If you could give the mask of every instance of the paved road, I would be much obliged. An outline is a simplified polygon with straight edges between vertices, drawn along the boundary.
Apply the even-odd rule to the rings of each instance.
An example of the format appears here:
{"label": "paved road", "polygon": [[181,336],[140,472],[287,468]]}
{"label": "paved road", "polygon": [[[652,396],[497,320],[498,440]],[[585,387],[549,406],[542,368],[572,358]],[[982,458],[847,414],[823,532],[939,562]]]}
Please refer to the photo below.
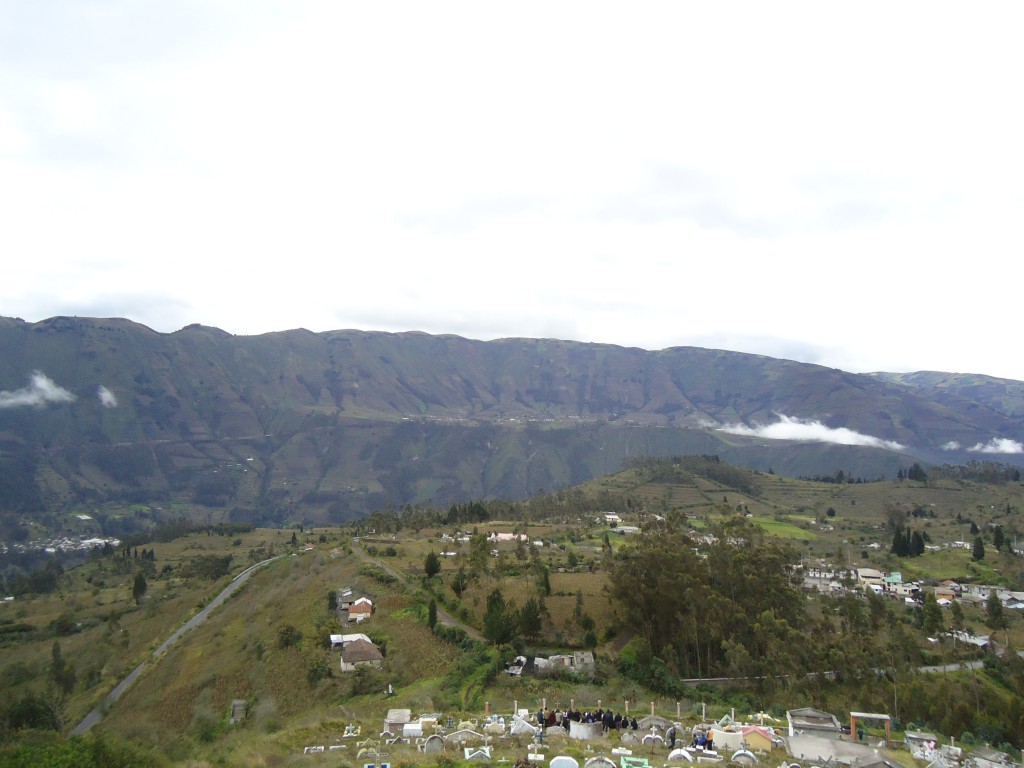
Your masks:
{"label": "paved road", "polygon": [[[420,586],[410,582],[407,576],[381,561],[371,557],[364,551],[359,543],[353,541],[352,546],[353,552],[363,560],[380,568],[400,581],[410,591],[423,590]],[[439,622],[447,626],[461,628],[467,635],[480,642],[486,642],[482,634],[470,625],[464,623],[448,612],[438,602],[437,607],[437,617]]]}
{"label": "paved road", "polygon": [[955,672],[967,669],[974,670],[983,668],[985,662],[980,660],[975,661],[952,663],[944,665],[928,666],[919,667],[917,671],[923,673]]}
{"label": "paved road", "polygon": [[217,608],[246,582],[253,571],[287,555],[279,555],[249,567],[234,577],[224,590],[215,597],[201,611],[191,618],[168,638],[145,660],[134,669],[105,697],[103,701],[86,716],[72,731],[72,735],[83,735],[102,720],[105,713],[137,679],[148,662],[161,658],[184,634],[205,621],[213,610]]}

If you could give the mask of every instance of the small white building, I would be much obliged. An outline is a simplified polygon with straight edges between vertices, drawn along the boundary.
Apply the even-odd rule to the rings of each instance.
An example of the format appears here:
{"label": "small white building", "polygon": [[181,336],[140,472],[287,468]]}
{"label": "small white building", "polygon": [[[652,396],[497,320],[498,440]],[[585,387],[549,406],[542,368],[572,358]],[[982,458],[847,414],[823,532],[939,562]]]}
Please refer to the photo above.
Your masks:
{"label": "small white building", "polygon": [[516,542],[521,541],[525,542],[529,540],[526,534],[506,533],[492,532],[488,537],[488,541],[500,543]]}
{"label": "small white building", "polygon": [[342,650],[345,644],[359,640],[363,640],[367,642],[371,642],[367,635],[360,633],[353,633],[351,634],[330,634],[329,637],[331,648],[334,650]]}

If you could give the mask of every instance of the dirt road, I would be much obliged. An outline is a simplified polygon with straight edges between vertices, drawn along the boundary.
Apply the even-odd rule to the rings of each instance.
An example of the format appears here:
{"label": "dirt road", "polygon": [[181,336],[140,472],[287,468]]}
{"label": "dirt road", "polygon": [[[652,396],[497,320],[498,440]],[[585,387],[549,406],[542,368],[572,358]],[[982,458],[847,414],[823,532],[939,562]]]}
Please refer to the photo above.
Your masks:
{"label": "dirt road", "polygon": [[220,606],[228,597],[244,585],[253,571],[287,555],[279,555],[251,566],[235,576],[231,582],[198,613],[190,619],[162,643],[153,653],[126,676],[103,700],[100,705],[95,708],[71,731],[71,735],[83,735],[102,720],[103,716],[135,681],[149,662],[157,660],[187,632],[204,622],[213,610]]}
{"label": "dirt road", "polygon": [[[354,553],[363,560],[381,569],[398,580],[410,591],[424,591],[420,586],[412,583],[408,577],[380,560],[373,558],[364,551],[359,543],[354,541],[352,547]],[[461,628],[466,634],[479,642],[486,643],[485,639],[481,633],[471,626],[461,621],[444,609],[441,605],[437,603],[437,615],[438,621],[446,626]]]}

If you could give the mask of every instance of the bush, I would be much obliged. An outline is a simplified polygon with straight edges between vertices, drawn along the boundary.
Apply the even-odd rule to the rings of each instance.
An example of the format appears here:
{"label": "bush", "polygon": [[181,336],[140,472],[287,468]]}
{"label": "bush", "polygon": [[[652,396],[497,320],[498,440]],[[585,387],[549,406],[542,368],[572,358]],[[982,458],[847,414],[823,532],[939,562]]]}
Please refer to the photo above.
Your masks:
{"label": "bush", "polygon": [[10,733],[25,729],[33,729],[59,731],[63,724],[59,705],[55,700],[30,691],[8,704],[0,714],[0,721]]}
{"label": "bush", "polygon": [[300,643],[303,637],[302,632],[289,623],[280,628],[278,635],[278,646],[283,649],[296,646]]}
{"label": "bush", "polygon": [[74,766],[78,768],[104,768],[112,765],[121,768],[138,768],[165,765],[167,760],[161,755],[145,751],[141,748],[106,736],[71,737],[66,740],[56,740],[52,734],[41,740],[30,734],[21,738],[15,743],[0,751],[0,764],[14,768],[33,768],[37,766]]}
{"label": "bush", "polygon": [[326,659],[323,656],[310,660],[307,665],[307,682],[313,687],[322,680],[327,679],[331,677],[331,669]]}
{"label": "bush", "polygon": [[386,686],[382,672],[370,667],[358,667],[355,671],[348,673],[349,685],[349,696],[352,697],[380,692],[385,690]]}

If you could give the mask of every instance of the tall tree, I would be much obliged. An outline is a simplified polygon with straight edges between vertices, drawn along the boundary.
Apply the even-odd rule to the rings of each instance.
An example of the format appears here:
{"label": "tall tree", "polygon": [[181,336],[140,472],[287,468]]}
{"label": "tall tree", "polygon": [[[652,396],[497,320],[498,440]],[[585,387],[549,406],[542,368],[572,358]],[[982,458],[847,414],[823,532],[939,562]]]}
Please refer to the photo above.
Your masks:
{"label": "tall tree", "polygon": [[925,553],[925,544],[924,539],[920,531],[915,530],[911,537],[909,554],[916,557]]}
{"label": "tall tree", "polygon": [[973,549],[973,561],[980,561],[984,559],[985,555],[985,548],[982,540],[980,536],[976,536],[974,540]]}
{"label": "tall tree", "polygon": [[457,598],[461,598],[463,593],[469,584],[469,576],[461,567],[458,572],[452,577],[451,584],[451,588]]}
{"label": "tall tree", "polygon": [[942,611],[933,592],[926,592],[923,607],[923,628],[928,635],[936,635],[943,629],[944,623]]}
{"label": "tall tree", "polygon": [[986,611],[985,623],[994,633],[1001,629],[1006,632],[1006,643],[1009,647],[1008,630],[1008,622],[1003,605],[997,594],[996,590],[992,589],[989,593],[985,606]]}
{"label": "tall tree", "polygon": [[518,627],[519,617],[514,605],[506,603],[504,596],[499,588],[495,588],[487,597],[486,610],[483,621],[483,633],[486,639],[495,644],[503,644],[511,642],[514,638]]}
{"label": "tall tree", "polygon": [[140,569],[136,574],[133,584],[132,595],[137,606],[140,603],[148,588],[148,586],[144,574]]}
{"label": "tall tree", "polygon": [[540,635],[543,629],[543,603],[532,595],[525,603],[519,613],[518,619],[519,629],[523,636],[529,640],[536,640]]}
{"label": "tall tree", "polygon": [[959,601],[954,600],[951,607],[951,627],[955,630],[960,631],[964,629],[964,616],[963,609]]}
{"label": "tall tree", "polygon": [[1006,540],[1002,526],[997,525],[993,532],[993,545],[997,551],[1001,550]]}
{"label": "tall tree", "polygon": [[550,571],[547,566],[538,561],[537,566],[537,588],[540,595],[545,597],[551,595]]}
{"label": "tall tree", "polygon": [[58,691],[64,695],[68,694],[73,690],[77,680],[73,664],[64,659],[59,641],[54,640],[51,651],[51,661],[49,669],[50,680]]}
{"label": "tall tree", "polygon": [[906,539],[902,528],[898,528],[894,533],[890,553],[902,557],[907,555]]}
{"label": "tall tree", "polygon": [[491,548],[486,535],[482,532],[474,531],[470,538],[469,547],[469,564],[470,570],[473,575],[479,575],[487,572],[487,563]]}
{"label": "tall tree", "polygon": [[433,577],[439,574],[441,570],[441,562],[439,557],[432,549],[426,556],[424,560],[424,573],[428,579]]}

